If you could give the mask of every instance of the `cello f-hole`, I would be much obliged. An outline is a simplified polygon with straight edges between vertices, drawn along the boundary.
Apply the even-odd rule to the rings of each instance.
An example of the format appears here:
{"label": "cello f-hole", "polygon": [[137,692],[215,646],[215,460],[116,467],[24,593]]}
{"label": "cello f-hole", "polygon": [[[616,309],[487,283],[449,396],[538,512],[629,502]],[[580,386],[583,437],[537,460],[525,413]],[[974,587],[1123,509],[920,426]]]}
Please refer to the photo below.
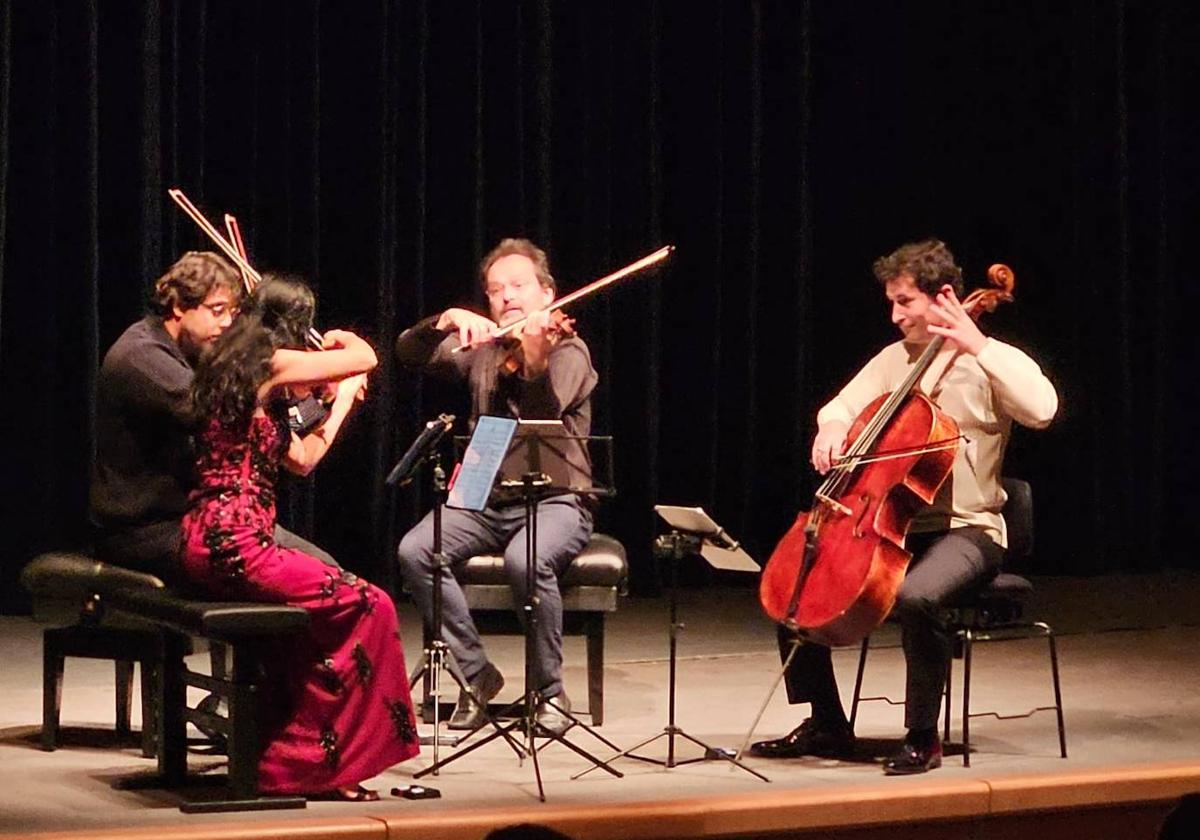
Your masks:
{"label": "cello f-hole", "polygon": [[859,501],[863,503],[861,507],[852,532],[854,537],[860,539],[864,537],[865,532],[862,526],[867,513],[871,506],[870,503],[871,498],[870,494],[860,494]]}

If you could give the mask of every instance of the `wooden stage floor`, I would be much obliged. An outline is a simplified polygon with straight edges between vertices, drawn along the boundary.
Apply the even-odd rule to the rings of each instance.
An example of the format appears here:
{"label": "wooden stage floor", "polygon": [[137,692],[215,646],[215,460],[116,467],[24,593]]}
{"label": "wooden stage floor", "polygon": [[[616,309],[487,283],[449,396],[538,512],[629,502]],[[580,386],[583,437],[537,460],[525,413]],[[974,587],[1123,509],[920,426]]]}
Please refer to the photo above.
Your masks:
{"label": "wooden stage floor", "polygon": [[[903,711],[880,701],[862,705],[859,718],[860,754],[856,761],[746,759],[769,783],[718,760],[668,768],[630,760],[616,762],[623,779],[597,771],[572,779],[589,764],[558,744],[539,754],[547,802],[539,802],[533,768],[497,741],[421,781],[440,790],[441,799],[412,801],[386,795],[429,763],[429,754],[393,768],[369,784],[384,795],[372,804],[310,803],[304,810],[186,816],[177,809],[181,798],[166,791],[121,789],[120,781],[152,772],[154,761],[141,757],[136,745],[112,743],[112,663],[68,659],[64,690],[63,745],[54,753],[40,751],[40,626],[28,617],[0,617],[0,652],[6,671],[0,690],[0,836],[214,838],[274,837],[480,838],[499,826],[529,822],[550,826],[574,838],[793,837],[901,838],[1158,837],[1158,826],[1184,795],[1200,793],[1200,575],[1181,573],[1086,580],[1040,579],[1034,611],[1059,629],[1069,758],[1060,759],[1052,711],[1014,720],[973,719],[971,768],[952,747],[943,768],[920,777],[884,778],[877,761],[897,747]],[[713,746],[736,749],[779,669],[771,625],[759,612],[752,590],[689,590],[682,598],[677,723],[688,733]],[[606,720],[599,732],[623,748],[661,732],[667,721],[667,604],[659,599],[628,599],[610,621],[607,648]],[[974,711],[1020,712],[1053,702],[1044,641],[1030,640],[979,645],[971,694]],[[903,695],[903,659],[892,627],[877,632],[866,674],[865,694]],[[770,702],[754,738],[773,737],[798,723],[802,712],[787,705],[781,688]],[[577,708],[586,704],[583,639],[567,638],[565,681]],[[485,640],[512,687],[521,682],[521,639],[501,636]],[[858,650],[843,649],[834,658],[845,698],[851,691]],[[419,623],[407,604],[401,611],[410,659],[419,651]],[[612,751],[577,729],[571,741],[607,759]],[[190,767],[220,770],[220,758],[192,755]],[[702,750],[680,739],[677,758],[697,758]],[[665,738],[642,752],[664,757]]]}

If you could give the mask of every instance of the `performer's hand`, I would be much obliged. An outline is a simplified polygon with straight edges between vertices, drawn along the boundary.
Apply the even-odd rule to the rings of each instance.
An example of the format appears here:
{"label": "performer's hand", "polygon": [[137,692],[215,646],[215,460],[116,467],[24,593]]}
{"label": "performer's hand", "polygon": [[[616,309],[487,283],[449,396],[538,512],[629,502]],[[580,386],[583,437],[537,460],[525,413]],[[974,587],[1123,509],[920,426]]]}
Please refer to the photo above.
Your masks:
{"label": "performer's hand", "polygon": [[847,425],[840,421],[829,421],[819,427],[812,449],[812,454],[811,458],[814,468],[822,475],[826,474],[832,466],[834,459],[843,454],[848,431]]}
{"label": "performer's hand", "polygon": [[939,291],[929,306],[926,325],[929,333],[933,335],[940,335],[963,351],[976,356],[983,348],[987,339],[975,322],[965,310],[951,287],[947,285]]}
{"label": "performer's hand", "polygon": [[356,375],[350,376],[338,381],[336,400],[347,401],[360,401],[365,399],[367,388],[367,373],[361,373]]}
{"label": "performer's hand", "polygon": [[530,379],[543,375],[548,368],[548,359],[552,344],[548,335],[551,315],[551,311],[539,310],[528,315],[526,321],[520,328],[519,334],[524,358],[523,377]]}
{"label": "performer's hand", "polygon": [[459,336],[460,346],[469,347],[485,343],[491,339],[498,327],[496,323],[484,316],[466,309],[452,308],[443,312],[436,324],[436,329],[443,331],[456,330]]}
{"label": "performer's hand", "polygon": [[364,342],[364,340],[349,330],[331,329],[324,333],[323,338],[323,348],[327,350],[344,348],[359,342]]}

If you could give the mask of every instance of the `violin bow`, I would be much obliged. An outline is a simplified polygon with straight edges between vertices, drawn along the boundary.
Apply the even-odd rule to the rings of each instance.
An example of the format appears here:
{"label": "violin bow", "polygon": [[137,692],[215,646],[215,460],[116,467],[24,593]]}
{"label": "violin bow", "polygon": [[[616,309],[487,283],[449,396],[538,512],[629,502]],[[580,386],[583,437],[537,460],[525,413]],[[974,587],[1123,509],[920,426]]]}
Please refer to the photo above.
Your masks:
{"label": "violin bow", "polygon": [[[569,294],[555,300],[543,310],[549,312],[558,309],[630,275],[648,268],[667,258],[675,251],[675,245],[666,245],[656,251]],[[526,323],[529,316],[527,315],[497,330],[491,337],[493,339],[505,337]],[[472,346],[461,345],[450,352],[459,352]]]}
{"label": "violin bow", "polygon": [[[229,239],[243,259],[248,262],[247,252],[237,219],[234,215],[225,212],[224,219]],[[247,271],[239,265],[238,267],[243,279],[244,288],[247,294],[252,294],[254,285]]]}
{"label": "violin bow", "polygon": [[[171,187],[167,193],[175,202],[240,270],[250,292],[262,279],[261,275],[249,264],[244,255],[244,243],[242,243],[242,252],[221,234],[180,189]],[[314,328],[310,328],[307,337],[309,342],[316,349],[324,349],[324,339]],[[233,219],[233,230],[238,230],[236,220]],[[232,217],[227,214],[226,218],[227,222]],[[241,242],[239,229],[237,240]]]}

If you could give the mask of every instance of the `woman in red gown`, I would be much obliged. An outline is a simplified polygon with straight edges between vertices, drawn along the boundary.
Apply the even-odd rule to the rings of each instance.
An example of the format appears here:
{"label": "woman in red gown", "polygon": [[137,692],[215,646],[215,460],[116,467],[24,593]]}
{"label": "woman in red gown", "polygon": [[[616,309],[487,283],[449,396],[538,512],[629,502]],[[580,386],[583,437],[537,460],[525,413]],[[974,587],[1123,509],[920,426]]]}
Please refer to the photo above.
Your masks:
{"label": "woman in red gown", "polygon": [[[270,663],[276,695],[262,704],[265,748],[259,764],[260,791],[356,801],[379,798],[359,783],[418,753],[419,748],[396,612],[389,595],[355,575],[274,541],[276,479],[280,465],[302,475],[310,471],[326,452],[364,387],[366,373],[377,365],[375,353],[363,338],[337,329],[325,334],[325,352],[304,352],[305,336],[311,326],[316,302],[307,286],[290,278],[270,277],[261,282],[242,315],[215,343],[200,363],[190,396],[198,426],[198,481],[183,522],[182,565],[189,579],[215,598],[301,605],[311,614],[307,639],[284,650]],[[284,400],[291,391],[323,387],[332,382],[336,394],[324,426],[301,438],[288,429]]]}

